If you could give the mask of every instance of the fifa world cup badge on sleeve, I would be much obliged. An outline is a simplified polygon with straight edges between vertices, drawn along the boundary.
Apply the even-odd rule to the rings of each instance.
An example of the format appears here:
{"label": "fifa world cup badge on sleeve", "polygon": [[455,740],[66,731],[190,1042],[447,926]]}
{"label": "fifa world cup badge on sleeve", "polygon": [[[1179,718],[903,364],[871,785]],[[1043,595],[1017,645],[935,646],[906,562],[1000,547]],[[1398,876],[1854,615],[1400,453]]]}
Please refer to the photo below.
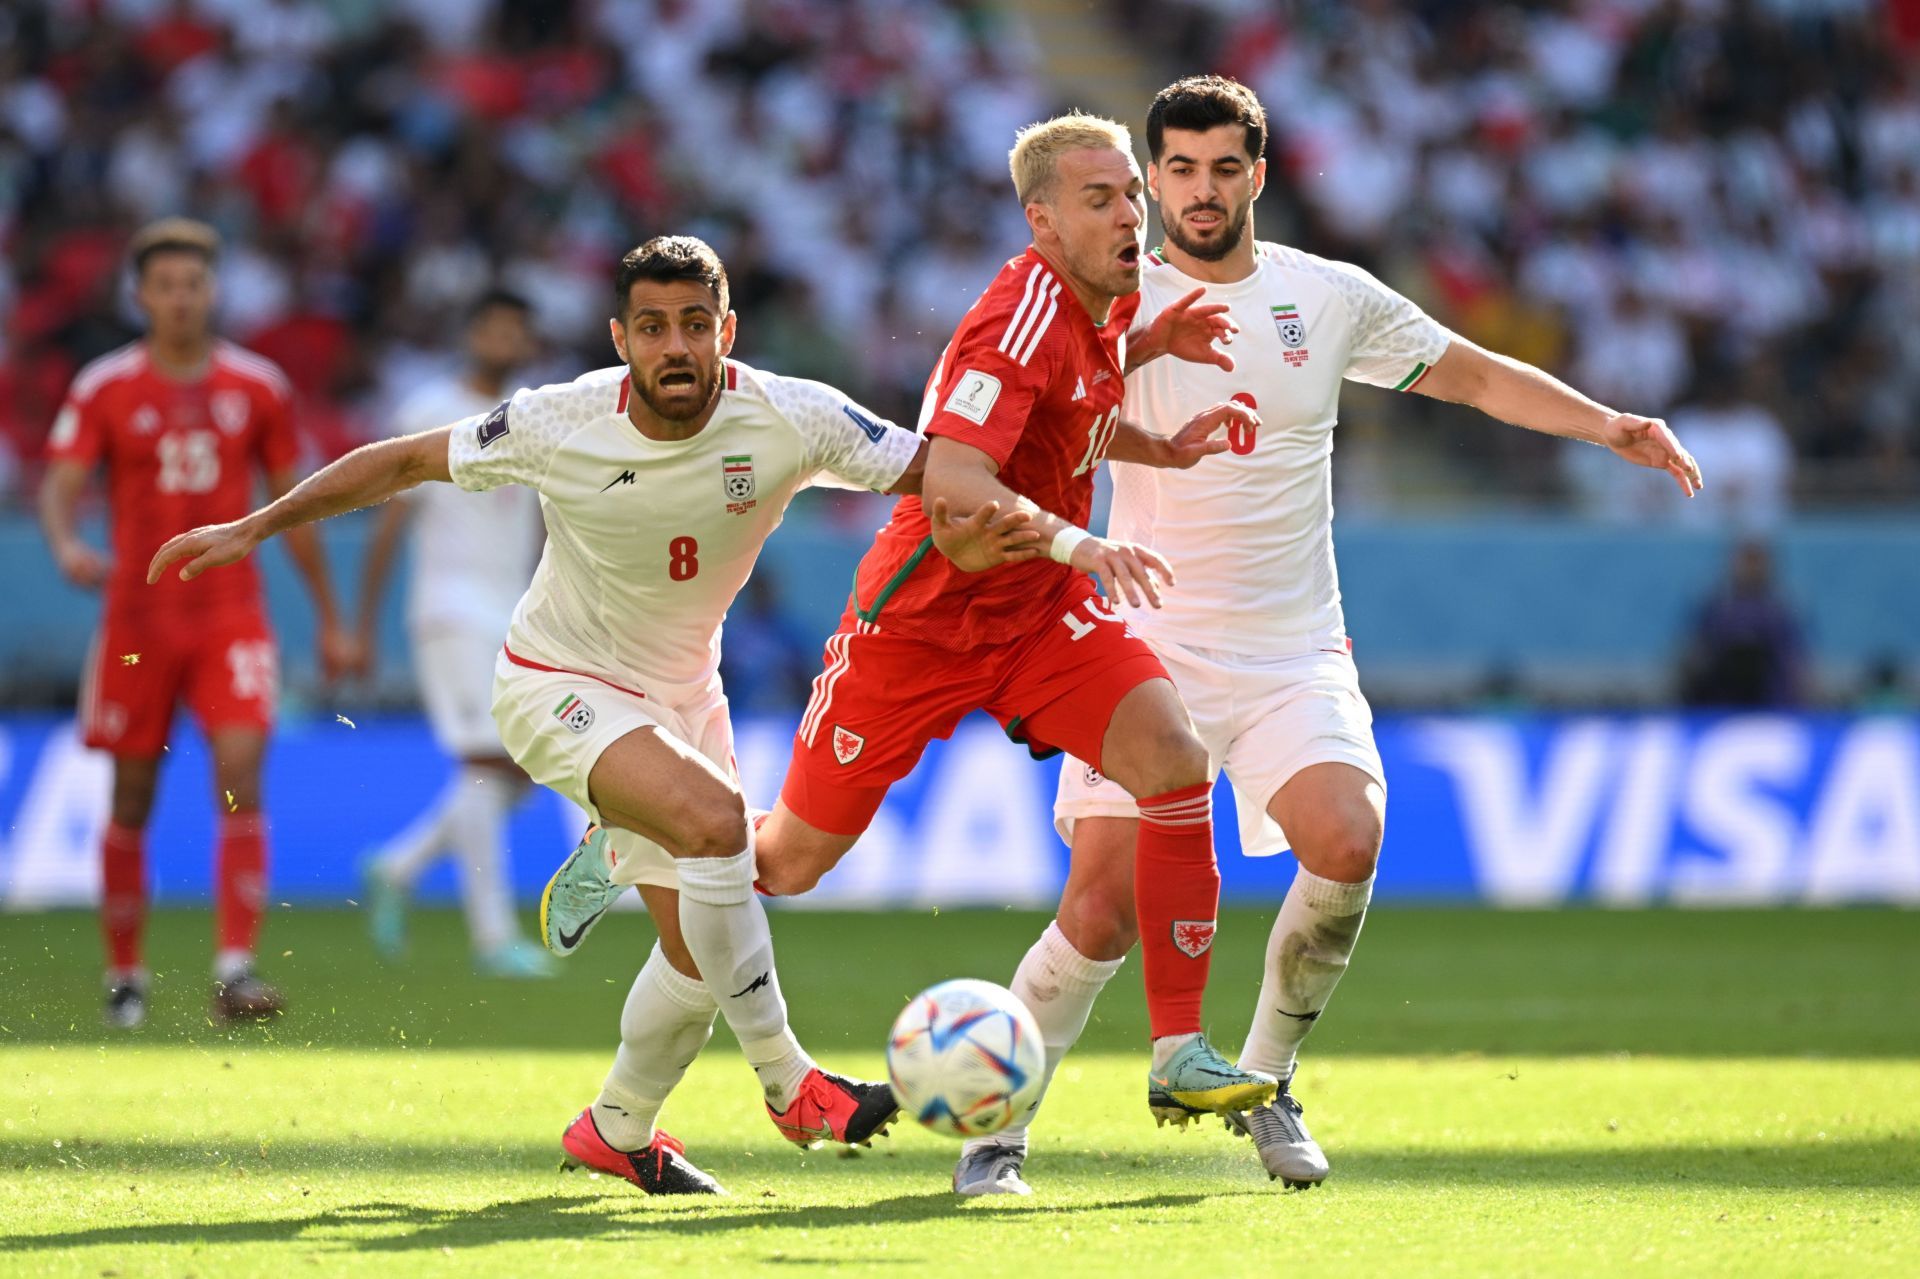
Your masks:
{"label": "fifa world cup badge on sleeve", "polygon": [[553,716],[576,734],[585,732],[594,722],[595,714],[591,706],[576,695],[569,694],[553,711]]}
{"label": "fifa world cup badge on sleeve", "polygon": [[508,412],[508,403],[503,403],[498,406],[481,421],[477,429],[477,444],[482,450],[509,432]]}
{"label": "fifa world cup badge on sleeve", "polygon": [[1172,922],[1172,938],[1177,948],[1191,958],[1198,958],[1210,949],[1216,929],[1216,921],[1178,920]]}
{"label": "fifa world cup badge on sleeve", "polygon": [[1000,379],[990,374],[968,368],[962,373],[944,406],[947,411],[980,425],[984,424],[1003,387]]}

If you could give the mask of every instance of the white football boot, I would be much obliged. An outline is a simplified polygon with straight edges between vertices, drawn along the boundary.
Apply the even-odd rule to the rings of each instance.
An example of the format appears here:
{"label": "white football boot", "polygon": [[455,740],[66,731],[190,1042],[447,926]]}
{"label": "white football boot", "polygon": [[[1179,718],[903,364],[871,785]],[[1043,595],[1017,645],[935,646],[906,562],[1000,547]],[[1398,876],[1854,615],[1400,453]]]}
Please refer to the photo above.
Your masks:
{"label": "white football boot", "polygon": [[1302,1119],[1303,1107],[1292,1097],[1287,1084],[1282,1084],[1273,1102],[1242,1112],[1229,1113],[1225,1117],[1229,1130],[1251,1138],[1270,1179],[1282,1180],[1289,1189],[1309,1189],[1325,1180],[1330,1170],[1325,1154],[1311,1136]]}
{"label": "white football boot", "polygon": [[1024,1136],[1016,1146],[988,1137],[967,1142],[954,1172],[953,1187],[956,1194],[967,1197],[1007,1194],[1029,1196],[1033,1191],[1020,1175],[1027,1149]]}

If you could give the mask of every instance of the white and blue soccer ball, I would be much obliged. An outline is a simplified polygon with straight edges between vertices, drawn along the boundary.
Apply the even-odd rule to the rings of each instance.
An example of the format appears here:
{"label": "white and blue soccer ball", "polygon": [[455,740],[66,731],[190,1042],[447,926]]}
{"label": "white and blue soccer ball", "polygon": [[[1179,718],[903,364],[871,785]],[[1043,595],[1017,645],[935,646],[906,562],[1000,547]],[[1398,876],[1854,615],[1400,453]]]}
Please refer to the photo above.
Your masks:
{"label": "white and blue soccer ball", "polygon": [[992,983],[968,978],[943,982],[916,996],[894,1022],[886,1057],[892,1090],[903,1111],[934,1132],[964,1138],[1000,1131],[1037,1101],[1044,1083],[1045,1050],[1034,1016],[1012,992]]}

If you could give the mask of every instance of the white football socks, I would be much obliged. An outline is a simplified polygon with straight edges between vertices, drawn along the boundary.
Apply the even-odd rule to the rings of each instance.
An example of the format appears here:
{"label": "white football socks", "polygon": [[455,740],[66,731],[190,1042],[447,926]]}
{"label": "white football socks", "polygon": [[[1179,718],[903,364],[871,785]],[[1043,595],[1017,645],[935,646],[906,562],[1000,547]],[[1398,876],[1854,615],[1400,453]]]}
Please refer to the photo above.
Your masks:
{"label": "white football socks", "polygon": [[1029,1008],[1039,1026],[1045,1051],[1045,1079],[1040,1097],[1008,1127],[991,1136],[969,1141],[968,1149],[980,1143],[1025,1148],[1028,1129],[1061,1062],[1083,1032],[1098,994],[1125,960],[1095,961],[1078,952],[1053,920],[1021,960],[1009,989]]}
{"label": "white football socks", "polygon": [[593,1120],[603,1138],[615,1149],[630,1152],[645,1148],[652,1142],[657,1114],[711,1034],[718,1007],[705,983],[674,971],[657,943],[630,990],[621,1018],[621,1045],[592,1109]]}
{"label": "white football socks", "polygon": [[507,882],[503,838],[504,824],[519,794],[519,787],[497,770],[468,765],[461,768],[456,779],[460,786],[444,822],[446,844],[458,855],[462,876],[463,904],[472,944],[476,952],[486,954],[515,940],[518,930]]}
{"label": "white football socks", "polygon": [[746,849],[729,857],[677,858],[675,864],[680,884],[679,918],[686,944],[747,1059],[759,1078],[768,1104],[781,1113],[790,1107],[799,1085],[813,1065],[792,1034],[774,964],[773,946],[766,914],[754,891],[755,865],[752,829],[749,825]]}
{"label": "white football socks", "polygon": [[1298,1048],[1329,1001],[1346,969],[1361,929],[1375,878],[1354,884],[1319,877],[1300,865],[1270,934],[1260,1000],[1239,1064],[1246,1068],[1266,1072],[1284,1081],[1292,1078]]}

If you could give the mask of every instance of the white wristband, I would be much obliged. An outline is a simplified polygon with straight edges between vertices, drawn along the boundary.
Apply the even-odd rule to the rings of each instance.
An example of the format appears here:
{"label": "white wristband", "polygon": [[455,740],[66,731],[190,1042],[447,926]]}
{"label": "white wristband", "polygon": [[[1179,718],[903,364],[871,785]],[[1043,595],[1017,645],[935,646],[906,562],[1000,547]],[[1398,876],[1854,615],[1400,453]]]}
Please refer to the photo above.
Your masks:
{"label": "white wristband", "polygon": [[1079,544],[1093,536],[1086,530],[1074,525],[1067,525],[1054,535],[1049,550],[1050,558],[1062,564],[1070,564],[1074,550]]}

